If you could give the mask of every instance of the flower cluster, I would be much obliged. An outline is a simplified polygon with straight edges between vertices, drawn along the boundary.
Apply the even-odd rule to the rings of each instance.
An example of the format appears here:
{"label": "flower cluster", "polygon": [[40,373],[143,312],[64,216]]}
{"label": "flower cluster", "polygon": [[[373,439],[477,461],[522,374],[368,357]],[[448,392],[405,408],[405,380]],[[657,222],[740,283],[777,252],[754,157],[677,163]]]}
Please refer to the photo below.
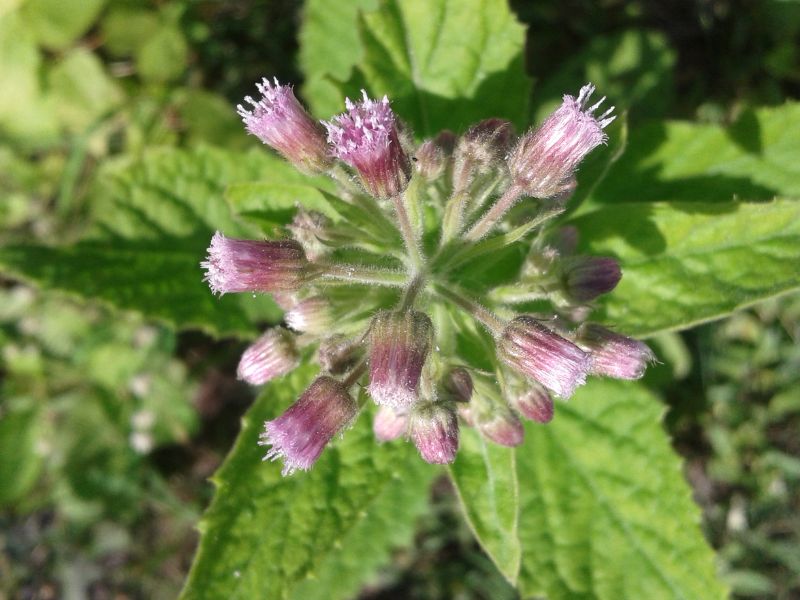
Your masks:
{"label": "flower cluster", "polygon": [[[347,111],[325,123],[314,120],[296,99],[291,87],[264,80],[257,85],[261,98],[245,98],[251,109],[238,106],[247,130],[307,174],[332,177],[339,189],[324,214],[300,208],[280,240],[237,240],[215,233],[203,265],[212,292],[269,292],[285,310],[285,326],[268,330],[243,353],[237,375],[255,386],[288,373],[313,351],[322,373],[284,414],[266,423],[259,443],[270,447],[264,459],[283,459],[283,474],[311,468],[328,444],[357,418],[369,398],[375,403],[373,429],[378,442],[404,437],[414,442],[422,458],[431,463],[451,463],[457,455],[460,426],[474,427],[487,441],[506,446],[520,445],[525,437],[524,419],[545,425],[554,418],[554,398],[567,399],[592,375],[636,380],[654,358],[647,345],[586,320],[596,299],[614,289],[622,275],[615,258],[581,255],[577,231],[569,226],[554,226],[576,185],[575,172],[583,157],[607,140],[604,130],[613,120],[612,108],[595,117],[602,100],[589,107],[593,86],[584,86],[577,97],[565,96],[562,104],[538,127],[518,136],[509,122],[497,118],[478,122],[460,136],[448,131],[418,144],[393,112],[388,98],[344,102]],[[523,250],[527,258],[490,286],[474,284],[511,243],[514,256]],[[501,236],[513,227],[515,236]]]}

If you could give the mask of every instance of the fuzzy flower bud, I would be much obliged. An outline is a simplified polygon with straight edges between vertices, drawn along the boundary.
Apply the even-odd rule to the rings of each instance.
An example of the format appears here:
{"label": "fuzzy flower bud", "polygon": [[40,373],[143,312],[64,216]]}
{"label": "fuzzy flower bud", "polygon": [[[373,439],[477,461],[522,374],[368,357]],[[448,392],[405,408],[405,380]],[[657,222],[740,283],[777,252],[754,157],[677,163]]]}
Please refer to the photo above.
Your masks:
{"label": "fuzzy flower bud", "polygon": [[227,238],[217,231],[212,238],[206,261],[201,263],[201,267],[207,271],[204,281],[208,281],[212,292],[219,294],[234,292],[283,292],[296,290],[303,282],[307,263],[303,250],[297,242],[291,240],[275,241],[259,241]]}
{"label": "fuzzy flower bud", "polygon": [[262,97],[256,101],[248,95],[244,100],[253,107],[250,111],[241,104],[237,106],[237,111],[245,124],[248,132],[276,150],[299,169],[312,174],[327,169],[331,164],[322,127],[305,111],[294,95],[291,86],[282,85],[275,79],[273,85],[265,78],[256,85]]}
{"label": "fuzzy flower bud", "polygon": [[577,386],[584,384],[589,367],[589,355],[574,344],[553,332],[531,316],[521,316],[512,320],[506,327],[498,343],[498,354],[510,367],[540,383],[560,396],[566,398],[571,396]]}
{"label": "fuzzy flower bud", "polygon": [[622,379],[638,379],[643,376],[648,364],[656,360],[654,355],[648,346],[642,342],[613,332],[599,325],[593,324],[584,324],[577,332],[577,342],[589,350],[591,359],[590,373]]}
{"label": "fuzzy flower bud", "polygon": [[291,309],[285,315],[285,320],[288,326],[293,330],[317,335],[322,334],[329,330],[333,323],[333,317],[331,311],[331,304],[324,298],[319,296],[315,296],[300,301]]}
{"label": "fuzzy flower bud", "polygon": [[477,175],[489,172],[504,159],[508,151],[514,135],[513,125],[508,121],[496,118],[490,118],[471,126],[458,141],[454,153],[454,166],[453,177],[454,187],[459,190],[466,189]]}
{"label": "fuzzy flower bud", "polygon": [[552,398],[544,387],[535,382],[531,382],[530,387],[520,393],[515,394],[510,397],[510,403],[513,408],[526,418],[541,423],[547,423],[551,421],[554,415],[554,403]]}
{"label": "fuzzy flower bud", "polygon": [[444,390],[452,401],[463,403],[469,402],[473,392],[473,381],[469,372],[464,367],[455,367],[445,377],[443,381]]}
{"label": "fuzzy flower bud", "polygon": [[374,197],[386,199],[396,196],[405,190],[411,174],[411,163],[401,144],[396,119],[386,96],[378,102],[369,98],[363,90],[363,101],[356,103],[346,98],[347,112],[335,117],[329,122],[323,123],[327,129],[329,142],[335,156],[356,170],[366,191]]}
{"label": "fuzzy flower bud", "polygon": [[601,295],[612,291],[620,281],[622,274],[619,264],[615,259],[608,257],[580,256],[565,259],[562,263],[563,280],[566,294],[575,301],[583,303],[592,301]]}
{"label": "fuzzy flower bud", "polygon": [[330,219],[321,213],[314,211],[309,211],[299,208],[291,224],[287,226],[293,237],[303,248],[309,260],[315,261],[328,253],[329,249],[323,242],[327,238],[331,224]]}
{"label": "fuzzy flower bud", "polygon": [[350,370],[356,363],[362,354],[362,345],[356,341],[348,338],[340,334],[323,339],[319,347],[317,360],[323,370],[329,373],[336,374],[341,374]]}
{"label": "fuzzy flower bud", "polygon": [[563,193],[571,187],[570,179],[578,165],[588,153],[607,139],[603,129],[615,119],[611,114],[613,106],[597,118],[592,114],[600,105],[605,98],[586,109],[588,101],[595,88],[589,84],[581,88],[578,98],[564,95],[562,105],[547,118],[541,126],[522,137],[509,158],[508,164],[514,184],[527,195],[538,198],[549,198]]}
{"label": "fuzzy flower bud", "polygon": [[494,443],[502,446],[511,447],[517,446],[522,444],[524,440],[524,428],[518,417],[505,405],[496,405],[492,411],[485,413],[478,413],[474,420],[474,425],[484,437]]}
{"label": "fuzzy flower bud", "polygon": [[369,393],[377,404],[391,406],[397,409],[406,409],[417,401],[419,382],[423,367],[433,341],[433,327],[430,319],[426,314],[416,311],[397,312],[391,311],[381,311],[373,320],[369,335],[370,349],[369,360],[370,374]]}
{"label": "fuzzy flower bud", "polygon": [[386,442],[394,440],[405,434],[407,429],[408,417],[407,413],[399,413],[388,406],[381,406],[374,418],[373,423],[373,431],[377,440],[382,442]]}
{"label": "fuzzy flower bud", "polygon": [[299,364],[299,355],[292,334],[283,328],[274,328],[268,330],[244,351],[237,368],[237,378],[253,385],[260,385],[291,371]]}
{"label": "fuzzy flower bud", "polygon": [[458,423],[455,411],[450,403],[425,401],[416,403],[410,413],[409,430],[414,443],[423,459],[427,462],[433,464],[446,464],[454,462],[458,448]]}
{"label": "fuzzy flower bud", "polygon": [[311,468],[333,437],[352,422],[358,411],[357,405],[341,382],[327,376],[322,376],[317,378],[292,406],[287,409],[280,417],[265,423],[265,430],[260,437],[259,445],[272,446],[263,459],[268,460],[284,459],[282,474],[287,475],[298,469],[307,470]]}

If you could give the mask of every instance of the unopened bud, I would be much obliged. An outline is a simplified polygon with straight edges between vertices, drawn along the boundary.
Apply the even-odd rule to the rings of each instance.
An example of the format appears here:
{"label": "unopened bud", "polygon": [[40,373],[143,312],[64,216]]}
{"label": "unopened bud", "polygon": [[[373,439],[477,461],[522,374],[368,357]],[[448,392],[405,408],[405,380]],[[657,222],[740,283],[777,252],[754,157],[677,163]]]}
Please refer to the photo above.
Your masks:
{"label": "unopened bud", "polygon": [[492,171],[498,164],[502,164],[511,144],[514,134],[513,125],[508,121],[496,118],[490,118],[473,125],[459,140],[454,151],[454,160],[453,181],[455,190],[465,190],[471,183],[476,175],[484,174]]}
{"label": "unopened bud", "polygon": [[330,249],[323,241],[327,238],[331,222],[328,217],[316,211],[308,211],[301,208],[297,212],[291,224],[287,226],[293,237],[303,248],[309,260],[315,261],[327,254]]}
{"label": "unopened bud", "polygon": [[292,334],[283,328],[278,327],[268,330],[244,351],[237,368],[237,378],[253,385],[260,385],[292,371],[299,364],[299,355]]}
{"label": "unopened bud", "polygon": [[589,373],[623,379],[638,379],[643,376],[648,364],[656,360],[654,355],[648,346],[642,342],[613,332],[599,325],[593,324],[584,324],[577,332],[577,342],[589,350],[591,361]]}
{"label": "unopened bud", "polygon": [[330,377],[322,376],[317,378],[292,406],[279,417],[265,423],[265,432],[261,434],[259,445],[272,446],[263,460],[275,460],[282,457],[284,463],[282,474],[287,475],[298,469],[307,470],[311,468],[333,437],[352,422],[358,412],[358,407],[342,383]]}
{"label": "unopened bud", "polygon": [[258,241],[227,238],[217,231],[211,241],[207,258],[200,266],[206,270],[205,279],[214,293],[222,294],[232,292],[289,292],[298,289],[304,280],[307,262],[301,246],[293,240],[273,241]]}
{"label": "unopened bud", "polygon": [[565,259],[562,263],[563,280],[566,294],[575,301],[583,303],[589,302],[604,294],[613,290],[619,282],[622,276],[619,264],[615,259],[608,257],[578,256]]}
{"label": "unopened bud", "polygon": [[426,181],[432,181],[440,177],[448,166],[455,142],[455,135],[451,132],[446,131],[439,133],[436,138],[423,142],[419,147],[415,155],[415,166],[417,170]]}
{"label": "unopened bud", "polygon": [[329,142],[335,156],[356,170],[365,190],[374,197],[386,199],[396,196],[404,191],[411,175],[411,164],[401,142],[396,119],[386,96],[378,101],[369,98],[363,90],[363,101],[355,103],[348,99],[346,101],[347,112],[335,117],[329,122],[323,123],[327,129]]}
{"label": "unopened bud", "polygon": [[246,126],[247,131],[257,137],[265,144],[271,146],[302,171],[313,174],[327,169],[332,162],[328,154],[323,129],[305,110],[296,99],[290,86],[282,85],[275,78],[274,85],[265,78],[256,85],[262,97],[256,101],[248,95],[244,100],[253,107],[250,111],[242,105],[238,105],[237,110]]}
{"label": "unopened bud", "polygon": [[406,409],[417,401],[419,381],[425,361],[432,345],[433,329],[430,318],[424,313],[416,311],[395,312],[391,311],[381,311],[373,320],[369,333],[370,349],[369,361],[370,373],[369,394],[378,405],[388,405],[398,409]]}
{"label": "unopened bud", "polygon": [[330,303],[324,298],[319,296],[315,296],[300,301],[291,309],[285,315],[285,321],[290,328],[296,331],[317,335],[328,332],[333,323],[333,317]]}
{"label": "unopened bud", "polygon": [[615,119],[611,114],[613,107],[597,117],[592,114],[600,105],[604,99],[587,108],[588,101],[595,88],[590,84],[582,87],[577,98],[565,94],[561,106],[549,116],[539,128],[529,132],[521,138],[509,157],[508,165],[515,186],[523,190],[526,195],[538,198],[551,198],[569,191],[572,186],[572,177],[577,166],[590,151],[607,140],[603,129]]}
{"label": "unopened bud", "polygon": [[489,440],[499,445],[513,447],[522,444],[524,440],[524,428],[517,416],[504,404],[497,404],[489,411],[479,413],[475,419],[475,426],[482,435]]}
{"label": "unopened bud", "polygon": [[537,320],[529,316],[521,316],[512,320],[506,327],[498,343],[498,354],[508,365],[520,373],[537,381],[560,396],[565,398],[570,397],[577,386],[584,384],[589,367],[589,355],[571,342],[553,332]]}
{"label": "unopened bud", "polygon": [[399,413],[389,406],[381,406],[374,418],[373,423],[373,431],[377,440],[384,442],[395,440],[406,433],[408,421],[408,416],[405,412]]}
{"label": "unopened bud", "polygon": [[541,423],[547,423],[551,421],[554,415],[554,403],[552,398],[546,389],[536,382],[530,382],[530,387],[518,393],[511,395],[509,399],[511,406],[526,418]]}
{"label": "unopened bud", "polygon": [[411,410],[409,424],[409,430],[414,443],[423,459],[427,462],[433,464],[448,464],[454,461],[457,453],[459,441],[458,422],[454,408],[450,403],[425,401],[416,403]]}
{"label": "unopened bud", "polygon": [[473,392],[473,380],[468,370],[462,367],[457,367],[450,370],[445,377],[443,381],[443,387],[450,400],[457,402],[464,403],[469,402]]}
{"label": "unopened bud", "polygon": [[354,366],[361,356],[363,351],[363,345],[343,335],[337,334],[323,340],[320,344],[318,351],[318,361],[322,369],[327,372],[333,374],[342,374],[348,371]]}

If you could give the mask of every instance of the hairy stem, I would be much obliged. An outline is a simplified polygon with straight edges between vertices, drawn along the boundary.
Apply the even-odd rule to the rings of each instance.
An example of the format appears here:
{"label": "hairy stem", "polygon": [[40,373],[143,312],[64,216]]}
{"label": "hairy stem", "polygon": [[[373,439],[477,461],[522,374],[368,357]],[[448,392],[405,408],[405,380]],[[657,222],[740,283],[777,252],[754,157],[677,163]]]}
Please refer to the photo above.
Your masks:
{"label": "hairy stem", "polygon": [[468,241],[477,241],[490,231],[516,202],[521,197],[521,190],[516,186],[512,184],[494,204],[472,227],[464,236]]}
{"label": "hairy stem", "polygon": [[505,322],[489,310],[476,301],[468,296],[458,288],[454,286],[449,286],[437,285],[434,290],[439,296],[454,303],[469,313],[472,317],[483,325],[491,332],[494,337],[499,337],[505,327]]}

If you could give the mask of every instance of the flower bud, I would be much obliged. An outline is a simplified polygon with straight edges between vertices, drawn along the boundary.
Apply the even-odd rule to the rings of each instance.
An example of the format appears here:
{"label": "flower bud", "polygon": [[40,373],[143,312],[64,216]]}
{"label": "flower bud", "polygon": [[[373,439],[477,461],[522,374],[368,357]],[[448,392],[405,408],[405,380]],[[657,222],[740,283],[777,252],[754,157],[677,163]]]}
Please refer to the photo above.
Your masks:
{"label": "flower bud", "polygon": [[377,440],[382,442],[386,442],[394,440],[405,434],[408,423],[408,417],[407,413],[399,413],[388,406],[381,406],[374,418],[373,423],[373,431]]}
{"label": "flower bud", "polygon": [[328,217],[316,211],[310,211],[300,208],[297,212],[291,224],[287,226],[293,237],[303,248],[305,253],[309,260],[315,261],[327,254],[330,249],[322,242],[326,240],[331,223]]}
{"label": "flower bud", "polygon": [[297,290],[303,282],[307,263],[303,250],[297,242],[291,240],[275,241],[258,241],[227,238],[217,231],[212,238],[207,258],[200,266],[206,270],[204,281],[208,281],[211,289],[215,294],[223,294],[231,292],[285,292]]}
{"label": "flower bud", "polygon": [[554,415],[554,406],[553,399],[544,387],[535,382],[530,382],[530,388],[510,396],[510,405],[523,416],[528,419],[541,423],[547,423],[551,421]]}
{"label": "flower bud", "polygon": [[327,332],[333,324],[333,318],[330,303],[324,298],[319,296],[315,296],[300,301],[285,314],[285,321],[290,328],[296,331],[318,335]]}
{"label": "flower bud", "polygon": [[327,129],[329,142],[335,156],[356,170],[365,190],[374,197],[386,199],[396,196],[404,191],[411,175],[411,163],[401,143],[396,118],[385,95],[381,101],[371,100],[362,89],[363,101],[356,103],[346,98],[347,112],[335,117],[329,122],[323,123]]}
{"label": "flower bud", "polygon": [[318,350],[318,361],[322,369],[327,372],[333,374],[342,374],[348,371],[356,364],[362,353],[362,345],[356,341],[339,334],[323,339]]}
{"label": "flower bud", "polygon": [[590,351],[590,373],[622,379],[638,379],[643,376],[648,364],[656,360],[654,355],[646,344],[628,337],[613,332],[599,325],[593,324],[583,324],[577,332],[577,342]]}
{"label": "flower bud", "polygon": [[518,417],[504,404],[493,405],[492,410],[485,412],[479,412],[474,419],[474,425],[485,438],[499,445],[513,447],[522,444],[524,440],[524,428]]}
{"label": "flower bud", "polygon": [[455,459],[458,448],[458,423],[455,411],[450,403],[425,401],[416,403],[412,408],[409,419],[409,430],[414,443],[423,459],[427,462],[433,464],[445,464],[452,463]]}
{"label": "flower bud", "polygon": [[566,294],[571,298],[578,302],[584,303],[592,301],[601,295],[609,292],[615,288],[622,276],[619,264],[615,259],[608,257],[595,257],[579,256],[565,259],[562,263],[563,280]]}
{"label": "flower bud", "polygon": [[469,402],[473,392],[473,380],[468,370],[462,367],[457,367],[450,370],[443,380],[443,384],[444,390],[450,400],[461,403],[465,403]]}
{"label": "flower bud", "polygon": [[433,181],[441,176],[445,169],[447,160],[442,149],[432,140],[427,140],[421,144],[416,153],[414,162],[417,172],[427,181]]}
{"label": "flower bud", "polygon": [[587,154],[598,145],[605,143],[607,138],[602,130],[616,118],[611,115],[612,107],[597,118],[592,113],[603,103],[604,98],[589,108],[585,107],[595,87],[589,84],[581,88],[578,98],[565,95],[561,106],[549,116],[539,128],[529,132],[521,138],[509,157],[508,164],[514,184],[527,195],[537,198],[550,198],[567,192],[572,186],[571,178],[578,165]]}
{"label": "flower bud", "polygon": [[369,333],[370,351],[369,359],[370,379],[368,390],[374,401],[380,405],[388,405],[398,409],[405,409],[417,401],[419,382],[423,367],[433,341],[433,327],[430,319],[426,314],[416,311],[397,312],[393,311],[380,311],[373,320]]}
{"label": "flower bud", "polygon": [[569,341],[555,333],[530,316],[521,316],[512,320],[506,327],[498,343],[498,355],[513,369],[535,380],[562,397],[570,397],[577,386],[584,384],[590,363],[588,354]]}
{"label": "flower bud", "polygon": [[454,162],[453,181],[455,190],[464,190],[470,185],[476,175],[484,174],[489,172],[502,162],[509,149],[514,133],[513,126],[510,122],[496,118],[490,118],[471,126],[458,141],[454,153]]}
{"label": "flower bud", "polygon": [[283,328],[277,327],[268,330],[243,352],[237,370],[237,378],[253,385],[260,385],[292,371],[299,364],[299,355],[292,334]]}
{"label": "flower bud", "polygon": [[263,459],[275,460],[282,457],[284,463],[282,474],[287,475],[298,469],[307,470],[311,468],[333,437],[350,424],[357,414],[359,408],[342,383],[328,376],[322,376],[317,378],[292,406],[287,409],[280,417],[265,423],[265,430],[260,437],[259,445],[271,447]]}
{"label": "flower bud", "polygon": [[280,85],[276,78],[273,85],[265,78],[256,85],[262,96],[258,101],[248,96],[244,100],[252,106],[252,110],[248,110],[241,104],[237,106],[237,110],[246,126],[247,131],[257,137],[264,143],[275,149],[301,171],[312,174],[327,169],[331,163],[323,131],[319,124],[309,115],[296,99],[290,86]]}

